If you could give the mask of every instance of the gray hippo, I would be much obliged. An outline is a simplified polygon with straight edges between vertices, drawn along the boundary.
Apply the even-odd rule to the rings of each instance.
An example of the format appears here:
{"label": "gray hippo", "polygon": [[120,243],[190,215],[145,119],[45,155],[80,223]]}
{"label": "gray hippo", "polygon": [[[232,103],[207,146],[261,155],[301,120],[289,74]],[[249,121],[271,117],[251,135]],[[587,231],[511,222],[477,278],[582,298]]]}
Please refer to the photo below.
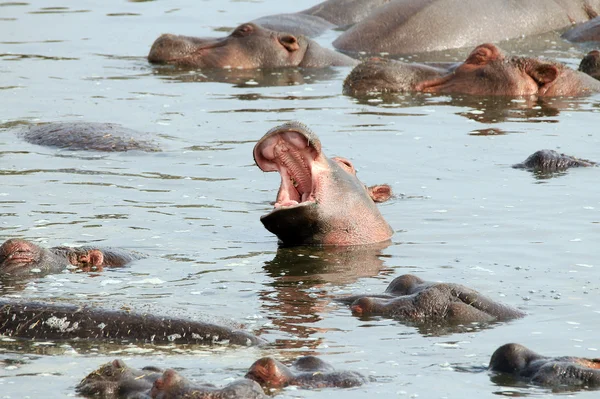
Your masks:
{"label": "gray hippo", "polygon": [[586,22],[580,24],[564,33],[563,33],[562,37],[572,42],[600,42],[600,17],[596,17]]}
{"label": "gray hippo", "polygon": [[477,322],[487,322],[506,321],[511,319],[523,317],[524,313],[517,309],[498,303],[474,290],[458,284],[427,282],[416,276],[407,274],[395,278],[389,285],[382,295],[363,294],[337,298],[336,300],[350,305],[353,314],[360,316],[366,316],[379,315],[396,319],[404,322],[425,323],[467,324]]}
{"label": "gray hippo", "polygon": [[584,167],[597,166],[597,163],[589,160],[577,158],[557,152],[553,150],[539,150],[532,154],[525,161],[513,165],[512,167],[518,169],[525,169],[538,172],[547,173],[559,172],[574,167]]}
{"label": "gray hippo", "polygon": [[255,382],[248,379],[237,380],[221,388],[206,384],[195,384],[171,369],[163,370],[152,366],[139,369],[129,367],[122,361],[117,359],[102,366],[85,377],[76,387],[77,394],[87,397],[96,397],[120,399],[140,399],[144,398],[169,399],[260,399],[267,398],[260,386]]}
{"label": "gray hippo", "polygon": [[9,239],[0,246],[0,275],[17,277],[36,275],[37,276],[52,273],[58,273],[70,268],[75,268],[85,271],[101,271],[105,267],[121,267],[136,259],[140,259],[144,256],[137,253],[115,248],[100,248],[87,246],[79,247],[72,247],[60,246],[47,249],[39,246],[29,241],[21,239]]}
{"label": "gray hippo", "polygon": [[560,63],[529,57],[508,57],[494,44],[486,43],[475,48],[463,63],[445,68],[436,68],[420,65],[409,65],[396,61],[385,61],[371,60],[355,67],[344,81],[344,93],[352,95],[364,95],[372,91],[391,92],[413,91],[437,94],[464,94],[486,96],[536,96],[540,97],[577,96],[600,92],[600,82],[586,74],[569,68]]}
{"label": "gray hippo", "polygon": [[317,36],[329,29],[339,27],[343,28],[352,25],[368,16],[376,9],[390,2],[392,0],[327,0],[301,12],[272,15],[263,17],[253,20],[252,22],[272,30],[291,33],[295,35],[303,35],[311,37]]}
{"label": "gray hippo", "polygon": [[312,40],[301,35],[297,36],[286,33],[273,31],[252,23],[245,23],[236,28],[230,35],[223,38],[202,38],[164,34],[155,40],[148,55],[148,59],[151,63],[170,64],[186,67],[201,68],[217,68],[246,69],[291,67],[320,68],[330,66],[351,66],[356,65],[357,61],[347,56],[322,47]]}
{"label": "gray hippo", "polygon": [[498,348],[492,355],[489,366],[489,370],[501,373],[509,374],[533,384],[552,387],[573,388],[586,387],[595,389],[600,388],[600,358],[593,359],[573,357],[549,357],[540,355],[519,344],[509,343]]}
{"label": "gray hippo", "polygon": [[334,47],[343,51],[352,52],[362,51],[372,53],[409,54],[435,51],[466,47],[486,42],[496,42],[508,39],[534,35],[561,29],[597,16],[600,9],[600,0],[514,0],[509,2],[494,0],[395,0],[384,6],[377,8],[367,17],[339,36],[333,43]]}
{"label": "gray hippo", "polygon": [[301,388],[322,388],[329,387],[348,388],[362,385],[368,382],[368,379],[360,373],[353,371],[337,371],[328,363],[314,356],[305,356],[296,360],[293,364],[291,369],[286,366],[277,360],[270,357],[265,357],[258,360],[252,364],[245,377],[255,381],[265,388],[272,389],[283,388],[287,386],[297,386]]}
{"label": "gray hippo", "polygon": [[25,127],[17,134],[29,143],[34,144],[71,150],[88,150],[108,152],[121,152],[135,150],[149,152],[161,151],[159,147],[143,133],[112,123],[74,122],[53,122]]}
{"label": "gray hippo", "polygon": [[13,300],[0,299],[0,335],[18,338],[41,340],[69,340],[80,339],[114,341],[141,342],[160,344],[193,344],[210,345],[226,343],[247,346],[265,343],[262,339],[246,332],[201,322],[123,311],[106,310],[84,306],[29,302],[17,302]]}
{"label": "gray hippo", "polygon": [[350,161],[339,157],[330,159],[324,155],[320,140],[309,128],[298,122],[290,122],[271,129],[256,143],[253,153],[256,164],[264,172],[278,171],[282,177],[274,209],[260,218],[266,229],[277,235],[283,245],[346,245],[369,244],[388,240],[394,232],[376,207],[375,202],[383,202],[391,197],[391,189],[387,184],[367,187],[357,179],[355,168]]}

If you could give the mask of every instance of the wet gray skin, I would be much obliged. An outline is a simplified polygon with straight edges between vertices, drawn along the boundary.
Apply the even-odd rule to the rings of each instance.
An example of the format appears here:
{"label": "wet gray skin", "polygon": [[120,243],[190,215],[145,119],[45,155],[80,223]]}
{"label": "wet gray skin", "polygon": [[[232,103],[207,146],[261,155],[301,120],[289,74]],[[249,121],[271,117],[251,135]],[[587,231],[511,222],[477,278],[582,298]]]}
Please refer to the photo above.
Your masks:
{"label": "wet gray skin", "polygon": [[100,248],[87,246],[79,247],[61,247],[44,248],[25,240],[19,239],[9,239],[0,246],[0,275],[7,276],[36,276],[53,273],[59,273],[69,268],[76,268],[86,271],[100,271],[105,267],[121,267],[133,261],[145,257],[140,254],[116,248]]}
{"label": "wet gray skin", "polygon": [[246,332],[207,323],[122,311],[113,311],[81,306],[28,302],[23,303],[2,299],[0,303],[0,334],[10,337],[40,340],[68,340],[81,339],[136,342],[149,342],[159,344],[173,343],[178,344],[195,344],[210,345],[224,343],[247,346],[260,344],[264,341]]}
{"label": "wet gray skin", "polygon": [[111,362],[104,364],[84,378],[79,383],[76,387],[77,394],[87,397],[118,398],[123,398],[130,399],[138,397],[143,393],[148,393],[157,379],[162,376],[163,371],[155,367],[145,367],[142,369],[129,368],[122,360],[116,359]]}
{"label": "wet gray skin", "polygon": [[496,42],[519,37],[539,34],[567,27],[574,23],[586,21],[596,16],[600,10],[600,0],[521,0],[508,3],[491,0],[415,0],[411,1],[394,1],[378,9],[338,37],[333,43],[334,47],[344,51],[353,52],[363,51],[373,53],[387,52],[391,54],[406,54],[419,53],[471,46],[486,42]]}
{"label": "wet gray skin", "polygon": [[585,73],[598,80],[600,80],[600,51],[594,50],[588,53],[582,60],[579,66],[578,70]]}
{"label": "wet gray skin", "polygon": [[563,171],[569,168],[576,167],[585,167],[596,166],[597,163],[589,160],[577,158],[550,150],[545,149],[537,151],[531,155],[523,162],[513,165],[513,168],[530,170],[548,173]]}
{"label": "wet gray skin", "polygon": [[258,360],[251,366],[245,377],[255,381],[265,388],[281,388],[292,385],[304,388],[322,388],[329,387],[348,388],[362,385],[368,382],[368,379],[360,373],[352,371],[335,371],[331,365],[319,359],[310,356],[310,357],[297,360],[295,364],[300,363],[301,372],[296,373],[279,361],[270,357],[265,357]]}
{"label": "wet gray skin", "polygon": [[108,152],[121,152],[135,150],[149,152],[160,151],[159,147],[147,138],[146,134],[112,123],[72,122],[54,122],[37,125],[30,125],[18,133],[28,143],[71,150],[90,150]]}
{"label": "wet gray skin", "polygon": [[383,201],[391,197],[391,189],[386,185],[367,187],[357,179],[355,170],[350,161],[340,158],[329,159],[323,154],[320,141],[316,135],[304,125],[298,122],[290,122],[272,129],[263,136],[254,147],[254,159],[258,167],[265,172],[278,171],[281,176],[281,184],[273,211],[261,217],[261,221],[267,230],[277,235],[284,245],[353,245],[374,243],[387,240],[392,236],[393,230],[383,218],[373,200]]}
{"label": "wet gray skin", "polygon": [[586,22],[580,24],[564,33],[562,37],[572,42],[600,42],[600,17],[596,17]]}
{"label": "wet gray skin", "polygon": [[263,390],[256,382],[248,380],[239,380],[231,383],[222,388],[217,388],[211,385],[199,385],[186,379],[173,370],[169,369],[164,371],[152,366],[139,369],[129,367],[122,361],[117,359],[102,366],[88,375],[77,385],[76,390],[80,395],[87,397],[117,398],[122,399],[159,398],[220,399],[242,399],[246,398],[251,399],[265,398]]}
{"label": "wet gray skin", "polygon": [[301,34],[311,37],[317,36],[329,29],[337,27],[345,27],[353,24],[365,18],[372,12],[379,7],[390,2],[392,0],[327,0],[308,9],[296,13],[280,14],[262,17],[251,21],[266,28],[277,31],[288,32],[297,35]]}
{"label": "wet gray skin", "polygon": [[294,67],[317,68],[332,66],[349,66],[356,65],[357,61],[347,56],[322,47],[312,40],[302,35],[296,36],[263,28],[253,23],[247,23],[239,26],[228,36],[221,38],[201,38],[164,34],[155,40],[149,53],[148,60],[153,63],[171,64],[185,67],[202,68],[234,68],[247,69]]}
{"label": "wet gray skin", "polygon": [[489,370],[509,374],[534,384],[546,386],[581,387],[600,388],[600,359],[594,359],[571,357],[549,357],[540,355],[519,344],[511,343],[502,346],[495,351],[490,359]]}
{"label": "wet gray skin", "polygon": [[353,96],[363,96],[372,93],[398,93],[415,91],[417,83],[427,80],[440,77],[448,73],[451,69],[453,64],[445,68],[416,63],[409,63],[393,60],[377,58],[372,58],[356,66],[346,78],[343,85],[343,94]]}
{"label": "wet gray skin", "polygon": [[514,308],[494,301],[467,287],[451,283],[437,283],[425,281],[414,275],[402,275],[393,280],[382,295],[355,295],[336,299],[350,305],[354,314],[362,316],[373,315],[379,315],[409,322],[445,322],[451,324],[502,321],[523,317],[524,313]]}
{"label": "wet gray skin", "polygon": [[150,393],[150,397],[156,399],[260,399],[267,398],[259,384],[248,379],[241,379],[233,382],[221,388],[208,385],[197,385],[180,375],[175,370],[167,369],[160,378],[155,381]]}

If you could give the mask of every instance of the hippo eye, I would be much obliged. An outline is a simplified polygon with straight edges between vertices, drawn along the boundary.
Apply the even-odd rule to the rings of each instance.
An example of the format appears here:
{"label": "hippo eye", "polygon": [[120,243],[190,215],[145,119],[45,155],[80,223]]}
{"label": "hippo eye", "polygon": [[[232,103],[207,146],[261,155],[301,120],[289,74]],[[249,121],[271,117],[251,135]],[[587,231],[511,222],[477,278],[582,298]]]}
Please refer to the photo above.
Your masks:
{"label": "hippo eye", "polygon": [[250,35],[253,31],[255,29],[251,26],[253,25],[245,24],[247,25],[242,25],[235,30],[232,34],[234,36],[241,37]]}

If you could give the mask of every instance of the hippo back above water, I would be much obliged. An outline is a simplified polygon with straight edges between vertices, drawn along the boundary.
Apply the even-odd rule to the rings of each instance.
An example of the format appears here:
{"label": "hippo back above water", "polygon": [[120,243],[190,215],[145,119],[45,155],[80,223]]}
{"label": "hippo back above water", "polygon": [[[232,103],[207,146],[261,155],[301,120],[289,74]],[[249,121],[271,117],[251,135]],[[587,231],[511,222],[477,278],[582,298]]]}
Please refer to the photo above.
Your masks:
{"label": "hippo back above water", "polygon": [[78,122],[53,122],[28,126],[18,133],[24,140],[32,144],[71,150],[89,150],[107,152],[121,152],[135,150],[149,152],[161,151],[157,145],[143,133],[124,127],[118,124],[108,123]]}
{"label": "hippo back above water", "polygon": [[397,0],[375,10],[370,16],[361,21],[338,37],[333,44],[338,49],[351,52],[363,51],[373,53],[408,54],[435,51],[472,46],[484,42],[495,42],[519,37],[539,34],[568,27],[574,23],[586,21],[596,16],[600,10],[600,0],[514,0],[510,1],[488,0]]}

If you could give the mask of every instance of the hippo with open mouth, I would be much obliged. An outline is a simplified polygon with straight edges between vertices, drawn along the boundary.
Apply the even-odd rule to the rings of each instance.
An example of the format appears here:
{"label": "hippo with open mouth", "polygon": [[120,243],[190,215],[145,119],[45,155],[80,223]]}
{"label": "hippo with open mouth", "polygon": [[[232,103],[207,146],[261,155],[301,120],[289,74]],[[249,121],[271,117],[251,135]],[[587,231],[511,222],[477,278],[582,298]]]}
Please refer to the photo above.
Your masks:
{"label": "hippo with open mouth", "polygon": [[375,202],[383,202],[391,197],[391,188],[387,184],[367,187],[357,178],[355,169],[350,161],[339,157],[329,158],[324,155],[320,140],[309,128],[298,122],[290,122],[271,129],[257,143],[254,148],[254,159],[258,167],[265,172],[278,171],[281,176],[281,184],[273,210],[260,218],[266,229],[277,235],[284,245],[348,245],[369,244],[388,240],[394,232],[376,207]]}

